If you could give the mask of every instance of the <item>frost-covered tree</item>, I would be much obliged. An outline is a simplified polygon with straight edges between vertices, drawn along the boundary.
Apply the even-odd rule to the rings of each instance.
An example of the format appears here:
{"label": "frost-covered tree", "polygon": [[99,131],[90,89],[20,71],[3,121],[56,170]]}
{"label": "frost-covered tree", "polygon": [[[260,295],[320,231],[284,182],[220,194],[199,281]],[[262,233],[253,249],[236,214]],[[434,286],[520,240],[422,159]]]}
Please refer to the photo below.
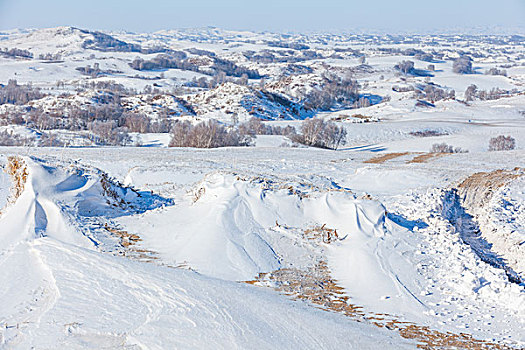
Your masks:
{"label": "frost-covered tree", "polygon": [[461,56],[453,61],[453,71],[454,73],[463,74],[469,74],[473,72],[472,69],[472,59],[468,56]]}
{"label": "frost-covered tree", "polygon": [[477,92],[477,86],[473,84],[469,86],[468,86],[465,92],[464,96],[466,101],[471,101],[475,99]]}
{"label": "frost-covered tree", "polygon": [[398,63],[393,67],[406,75],[409,74],[411,74],[414,70],[414,62],[409,60],[405,60]]}

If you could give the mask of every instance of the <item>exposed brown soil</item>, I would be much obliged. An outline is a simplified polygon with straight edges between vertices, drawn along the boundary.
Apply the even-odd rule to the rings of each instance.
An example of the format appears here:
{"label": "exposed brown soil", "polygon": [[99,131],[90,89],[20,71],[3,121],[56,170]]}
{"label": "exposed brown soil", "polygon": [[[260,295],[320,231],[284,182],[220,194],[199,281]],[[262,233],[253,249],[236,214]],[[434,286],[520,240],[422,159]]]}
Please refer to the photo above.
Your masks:
{"label": "exposed brown soil", "polygon": [[407,163],[424,163],[435,158],[441,157],[448,154],[449,153],[425,153],[415,157],[411,160],[407,161]]}
{"label": "exposed brown soil", "polygon": [[410,153],[411,152],[400,152],[398,153],[389,153],[374,157],[365,161],[364,162],[364,163],[381,164],[389,160],[406,155]]}

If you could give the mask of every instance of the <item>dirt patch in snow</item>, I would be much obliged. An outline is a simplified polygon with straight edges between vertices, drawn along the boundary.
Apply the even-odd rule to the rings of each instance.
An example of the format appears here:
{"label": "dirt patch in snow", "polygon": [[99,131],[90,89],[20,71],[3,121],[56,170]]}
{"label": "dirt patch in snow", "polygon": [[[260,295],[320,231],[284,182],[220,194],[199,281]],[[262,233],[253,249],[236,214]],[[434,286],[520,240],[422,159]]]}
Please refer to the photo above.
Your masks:
{"label": "dirt patch in snow", "polygon": [[407,163],[424,163],[429,161],[435,158],[441,157],[447,154],[448,153],[425,153],[415,157],[411,160],[407,161]]}
{"label": "dirt patch in snow", "polygon": [[396,153],[389,153],[374,157],[364,161],[364,163],[379,164],[381,164],[389,160],[410,154],[410,152],[400,152]]}

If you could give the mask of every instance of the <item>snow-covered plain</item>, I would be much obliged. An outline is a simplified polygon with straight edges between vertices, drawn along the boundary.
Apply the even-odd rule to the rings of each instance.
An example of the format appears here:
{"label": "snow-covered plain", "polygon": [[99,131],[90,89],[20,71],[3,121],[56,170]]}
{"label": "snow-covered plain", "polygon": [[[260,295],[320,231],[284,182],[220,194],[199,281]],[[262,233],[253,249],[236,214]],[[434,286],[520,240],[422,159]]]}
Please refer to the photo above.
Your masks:
{"label": "snow-covered plain", "polygon": [[[283,135],[258,135],[253,147],[209,149],[167,148],[169,133],[131,133],[132,141],[145,147],[0,147],[0,275],[0,349],[88,348],[92,349],[241,348],[285,349],[342,348],[368,349],[429,348],[519,348],[525,346],[525,197],[524,192],[525,152],[523,46],[511,38],[492,38],[416,37],[417,46],[391,37],[357,36],[284,36],[268,33],[229,32],[210,28],[204,30],[166,31],[151,34],[111,33],[115,38],[147,48],[163,45],[173,50],[206,50],[240,65],[268,74],[270,81],[250,81],[251,86],[266,84],[267,91],[291,98],[317,85],[324,70],[352,68],[365,96],[391,97],[373,106],[317,113],[316,117],[338,121],[348,131],[347,144],[336,151],[297,146]],[[245,108],[246,100],[258,107],[270,126],[300,126],[307,113],[294,114],[276,98],[231,82],[207,89],[191,87],[178,96],[171,92],[202,73],[175,69],[136,72],[128,65],[135,57],[152,58],[155,54],[140,52],[111,52],[83,46],[83,40],[95,40],[92,33],[68,27],[51,29],[6,32],[0,47],[27,49],[36,54],[61,53],[60,61],[0,57],[0,83],[13,78],[42,88],[48,95],[25,106],[0,104],[1,115],[38,107],[56,114],[69,107],[97,104],[97,90],[67,94],[83,84],[111,80],[139,90],[155,82],[161,92],[123,97],[123,108],[157,120],[169,108],[171,119],[198,121],[216,118],[227,124],[252,117],[254,108]],[[433,107],[418,107],[412,93],[392,90],[397,85],[415,86],[425,83],[425,76],[400,76],[392,66],[404,59],[415,60],[419,70],[429,63],[380,48],[414,48],[444,52],[444,60],[435,60],[432,82],[457,91],[456,98],[436,101]],[[481,89],[500,88],[513,91],[510,97],[463,102],[463,90],[473,82]],[[458,55],[453,43],[478,54],[473,61],[477,74],[453,74],[450,60]],[[280,61],[256,64],[246,57],[269,50],[277,57],[295,57],[303,67],[290,67]],[[489,138],[503,134],[515,137],[516,150],[487,152]],[[75,68],[100,62],[101,69],[119,71],[103,77],[82,76]],[[428,154],[431,145],[442,142],[466,149],[470,153]],[[30,126],[2,125],[0,130],[39,138],[42,131]],[[275,46],[275,42],[308,46],[320,56],[302,60],[303,50]],[[481,74],[483,70],[509,64],[507,77]],[[74,140],[83,132],[50,130],[60,138]],[[414,133],[431,130],[436,136],[418,137]],[[311,285],[323,291],[321,296],[311,296]],[[442,343],[455,337],[464,337],[462,343]],[[366,55],[365,67],[353,50]],[[326,266],[321,277],[312,272],[320,266]],[[345,308],[357,308],[361,312],[349,316]],[[201,59],[209,54],[190,53],[190,58]],[[299,69],[302,73],[286,76],[288,69]]]}

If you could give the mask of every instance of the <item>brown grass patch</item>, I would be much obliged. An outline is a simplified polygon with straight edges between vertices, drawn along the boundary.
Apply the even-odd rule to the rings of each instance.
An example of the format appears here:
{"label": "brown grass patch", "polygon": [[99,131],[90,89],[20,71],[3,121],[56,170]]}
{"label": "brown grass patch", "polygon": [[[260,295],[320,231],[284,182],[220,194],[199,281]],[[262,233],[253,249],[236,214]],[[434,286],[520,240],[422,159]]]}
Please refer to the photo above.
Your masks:
{"label": "brown grass patch", "polygon": [[341,313],[359,322],[364,322],[372,324],[378,327],[396,331],[405,339],[416,340],[418,349],[511,349],[509,346],[476,339],[469,334],[461,333],[442,332],[434,330],[426,326],[421,326],[410,322],[400,321],[394,315],[367,312],[362,307],[351,303],[349,297],[344,294],[344,289],[338,285],[336,280],[332,278],[326,262],[320,261],[315,265],[305,270],[293,268],[285,268],[268,273],[260,273],[255,280],[245,282],[254,285],[266,285],[296,300],[304,300],[323,310]]}
{"label": "brown grass patch", "polygon": [[321,226],[316,226],[312,228],[307,229],[303,231],[303,238],[310,240],[321,241],[324,243],[329,244],[335,241],[340,239],[336,229],[327,228],[325,223]]}
{"label": "brown grass patch", "polygon": [[123,255],[133,259],[139,260],[145,262],[152,262],[158,260],[157,253],[149,250],[135,247],[137,243],[143,241],[139,236],[135,234],[131,234],[124,230],[111,227],[106,223],[103,228],[113,236],[119,238],[119,242],[120,246],[124,248]]}
{"label": "brown grass patch", "polygon": [[432,159],[444,156],[445,155],[449,153],[425,153],[415,157],[411,160],[407,161],[407,163],[424,163]]}
{"label": "brown grass patch", "polygon": [[525,174],[525,168],[517,167],[511,170],[505,170],[501,169],[490,172],[482,172],[474,173],[464,180],[457,186],[459,194],[467,207],[481,207],[488,202],[499,188],[520,177]]}
{"label": "brown grass patch", "polygon": [[389,160],[406,155],[410,153],[411,152],[400,152],[396,153],[389,153],[377,156],[364,161],[364,163],[381,164]]}
{"label": "brown grass patch", "polygon": [[28,175],[27,165],[21,157],[15,156],[9,156],[7,165],[5,170],[10,177],[12,181],[11,191],[8,203],[12,204],[18,199],[24,190]]}

